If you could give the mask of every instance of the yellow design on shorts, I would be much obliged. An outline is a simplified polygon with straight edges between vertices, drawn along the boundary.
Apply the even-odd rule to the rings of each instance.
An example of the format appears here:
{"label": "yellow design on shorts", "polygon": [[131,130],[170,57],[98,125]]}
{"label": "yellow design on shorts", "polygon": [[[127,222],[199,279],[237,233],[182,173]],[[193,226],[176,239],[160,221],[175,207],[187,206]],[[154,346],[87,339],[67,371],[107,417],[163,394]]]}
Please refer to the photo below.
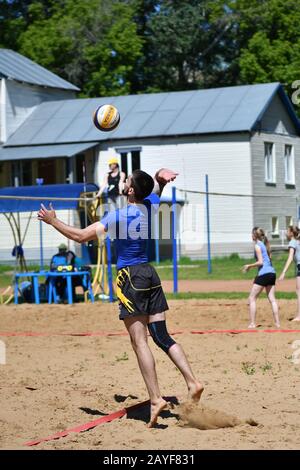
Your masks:
{"label": "yellow design on shorts", "polygon": [[125,306],[129,313],[134,313],[134,310],[132,302],[124,295],[121,289],[129,275],[128,271],[124,268],[118,272],[118,273],[116,281],[117,286],[116,290],[116,294],[121,303]]}

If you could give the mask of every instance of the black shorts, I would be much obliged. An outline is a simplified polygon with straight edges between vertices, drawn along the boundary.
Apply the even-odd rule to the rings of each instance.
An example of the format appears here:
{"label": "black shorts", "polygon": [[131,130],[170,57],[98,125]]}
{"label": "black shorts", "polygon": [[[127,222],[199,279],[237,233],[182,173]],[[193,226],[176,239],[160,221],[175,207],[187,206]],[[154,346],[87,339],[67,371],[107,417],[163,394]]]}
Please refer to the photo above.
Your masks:
{"label": "black shorts", "polygon": [[116,293],[118,298],[120,311],[119,318],[122,320],[127,317],[141,315],[150,315],[163,312],[169,308],[162,288],[160,279],[155,269],[149,263],[143,263],[141,264],[125,267],[118,270],[116,283],[117,285]]}
{"label": "black shorts", "polygon": [[275,285],[276,281],[276,274],[274,273],[267,273],[267,274],[256,276],[256,278],[254,280],[254,284],[258,284],[258,285],[266,287]]}
{"label": "black shorts", "polygon": [[296,276],[299,277],[300,275],[300,264],[297,264],[297,272]]}

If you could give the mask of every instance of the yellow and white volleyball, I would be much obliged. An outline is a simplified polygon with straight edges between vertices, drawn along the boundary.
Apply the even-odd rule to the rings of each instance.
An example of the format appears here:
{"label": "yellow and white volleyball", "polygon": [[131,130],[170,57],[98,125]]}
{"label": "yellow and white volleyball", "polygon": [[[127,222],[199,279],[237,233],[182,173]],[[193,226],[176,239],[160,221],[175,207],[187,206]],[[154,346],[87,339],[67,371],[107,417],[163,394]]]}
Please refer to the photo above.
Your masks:
{"label": "yellow and white volleyball", "polygon": [[94,124],[99,130],[108,132],[113,130],[117,128],[120,122],[120,114],[117,108],[110,104],[106,104],[98,107],[95,111],[93,115],[93,120]]}

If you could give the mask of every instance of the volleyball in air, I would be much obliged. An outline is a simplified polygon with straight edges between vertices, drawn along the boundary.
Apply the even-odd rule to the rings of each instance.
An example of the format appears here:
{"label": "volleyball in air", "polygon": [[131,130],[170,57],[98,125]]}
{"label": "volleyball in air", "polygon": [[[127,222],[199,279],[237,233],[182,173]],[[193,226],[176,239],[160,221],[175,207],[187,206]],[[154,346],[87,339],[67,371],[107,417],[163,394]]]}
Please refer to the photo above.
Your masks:
{"label": "volleyball in air", "polygon": [[105,104],[98,107],[95,111],[93,115],[93,121],[96,128],[102,131],[108,132],[113,130],[117,128],[120,122],[120,115],[118,109],[114,106],[110,104]]}

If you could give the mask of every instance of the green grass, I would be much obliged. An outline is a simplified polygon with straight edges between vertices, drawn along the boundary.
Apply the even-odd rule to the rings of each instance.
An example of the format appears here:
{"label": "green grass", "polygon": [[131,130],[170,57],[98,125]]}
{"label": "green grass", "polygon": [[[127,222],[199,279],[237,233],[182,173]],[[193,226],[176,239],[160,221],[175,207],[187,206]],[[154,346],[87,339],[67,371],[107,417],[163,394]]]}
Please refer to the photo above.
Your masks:
{"label": "green grass", "polygon": [[242,362],[242,371],[248,375],[252,375],[255,374],[256,369],[255,368],[255,363],[247,362]]}
{"label": "green grass", "polygon": [[[253,269],[244,275],[241,271],[242,265],[253,263],[255,259],[244,259],[239,257],[237,253],[227,257],[217,257],[212,259],[212,273],[208,275],[207,268],[207,260],[197,260],[193,261],[188,258],[181,258],[178,264],[178,280],[227,280],[246,279],[250,280],[255,277],[257,270]],[[156,263],[151,263],[156,267],[160,277],[163,280],[173,280],[173,275],[172,260],[164,260],[157,267]],[[4,287],[12,284],[12,279],[14,270],[14,266],[0,265],[0,287]],[[274,254],[272,260],[278,276],[279,275],[286,261],[286,255],[280,254]],[[243,293],[234,293],[229,293],[224,297],[224,293],[219,293],[203,294],[207,297],[197,297],[199,298],[244,298]],[[291,266],[285,278],[291,278],[295,277],[294,266]],[[27,266],[32,271],[39,270],[39,265]],[[113,277],[116,278],[116,268],[113,266]],[[195,298],[195,294],[190,294],[194,297],[184,297],[187,298]],[[294,297],[281,297],[284,298],[296,298]],[[93,268],[93,275],[95,272],[95,268]],[[222,297],[213,297],[214,295],[220,296]]]}
{"label": "green grass", "polygon": [[[242,273],[241,269],[244,264],[252,264],[255,260],[252,258],[248,259],[240,258],[237,254],[233,254],[228,257],[217,257],[212,260],[212,273],[208,275],[207,268],[207,261],[205,260],[192,261],[187,258],[181,258],[178,267],[178,280],[225,280],[248,279],[253,279],[256,274],[256,269],[252,269],[246,274]],[[158,271],[161,279],[166,280],[173,280],[173,268],[165,266],[173,263],[170,259],[159,264]],[[285,264],[287,258],[286,255],[278,254],[273,254],[272,261],[278,275],[279,275]],[[295,273],[293,267],[290,268],[285,278],[291,278],[295,277]],[[152,263],[156,267],[156,263]],[[183,267],[179,266],[181,265],[186,265]]]}
{"label": "green grass", "polygon": [[[3,288],[13,284],[15,268],[15,265],[1,265],[0,263],[0,288]],[[27,265],[28,271],[36,272],[34,271],[39,271],[40,269],[39,265]],[[41,277],[39,279],[40,282],[44,282],[45,278]],[[19,282],[19,283],[27,280],[27,278],[22,278]],[[49,270],[49,266],[46,265],[44,268],[45,270]],[[19,272],[19,270],[16,271]]]}
{"label": "green grass", "polygon": [[[244,300],[248,298],[249,294],[248,292],[210,292],[206,293],[190,292],[184,293],[177,293],[179,294],[167,293],[165,295],[168,300],[185,300],[194,299],[207,300],[211,299],[220,300]],[[296,294],[292,293],[280,292],[276,292],[276,299],[282,299],[291,300],[296,299]],[[83,302],[84,298],[82,294],[77,294],[77,302]],[[96,295],[95,302],[102,302]],[[267,298],[263,293],[259,298]],[[19,303],[23,303],[22,298],[19,298]],[[116,297],[114,301],[117,301]]]}
{"label": "green grass", "polygon": [[[247,299],[249,295],[249,292],[209,292],[205,293],[193,292],[185,292],[176,294],[170,293],[166,293],[167,299],[176,299],[180,300],[195,299],[225,299],[234,300],[243,299]],[[276,291],[276,299],[284,299],[289,300],[296,299],[296,293],[292,292],[280,292]],[[265,294],[261,294],[259,299],[267,298]]]}

